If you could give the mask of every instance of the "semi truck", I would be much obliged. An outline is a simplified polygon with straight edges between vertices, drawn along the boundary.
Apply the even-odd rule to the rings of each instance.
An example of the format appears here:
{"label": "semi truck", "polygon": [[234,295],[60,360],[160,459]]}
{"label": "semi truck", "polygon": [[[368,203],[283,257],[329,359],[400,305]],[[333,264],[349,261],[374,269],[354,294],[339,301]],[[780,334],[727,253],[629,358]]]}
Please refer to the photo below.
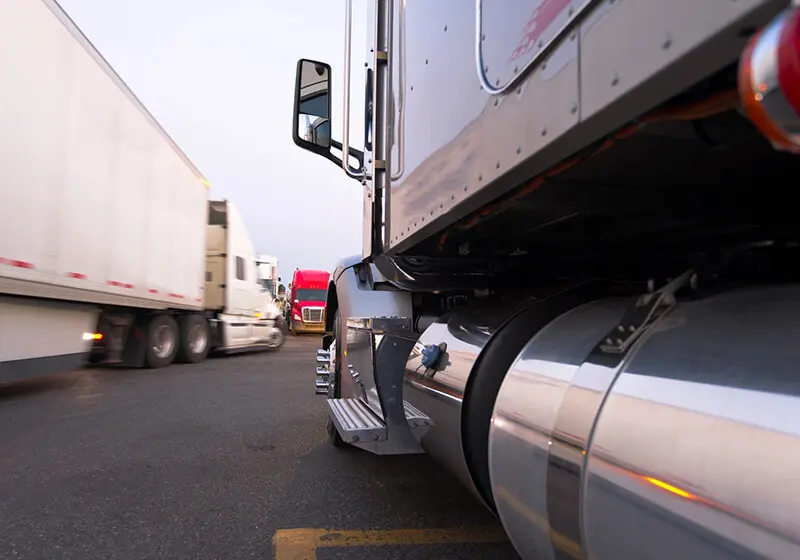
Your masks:
{"label": "semi truck", "polygon": [[265,290],[271,293],[275,299],[277,298],[280,279],[278,269],[278,258],[272,255],[258,254],[256,257],[256,261],[259,280]]}
{"label": "semi truck", "polygon": [[162,368],[177,359],[193,363],[203,361],[210,352],[279,347],[283,340],[277,309],[257,282],[254,250],[240,215],[229,202],[208,200],[209,184],[59,6],[53,0],[5,0],[0,3],[0,195],[0,383],[72,369],[87,361]]}
{"label": "semi truck", "polygon": [[[351,75],[352,1],[346,0],[344,68],[332,68],[321,60],[298,61],[291,135],[296,145],[338,165],[363,193],[364,234],[361,254],[341,260],[332,273],[327,294],[326,333],[317,356],[315,391],[326,398],[330,443],[382,455],[427,453],[498,517],[519,554],[526,559],[800,558],[800,426],[798,228],[794,187],[800,168],[800,4],[786,0],[542,0],[405,2],[381,0],[368,1],[364,74]],[[327,118],[339,127],[341,140],[307,135],[307,123]],[[331,110],[331,75],[343,87],[342,105]],[[365,106],[350,107],[350,88],[365,88]],[[327,75],[326,86],[307,96],[307,80]],[[352,141],[349,127],[364,118],[364,138]]]}
{"label": "semi truck", "polygon": [[325,306],[330,276],[328,271],[308,269],[296,269],[293,274],[292,282],[290,286],[290,294],[287,308],[289,327],[293,335],[304,333],[325,333]]}

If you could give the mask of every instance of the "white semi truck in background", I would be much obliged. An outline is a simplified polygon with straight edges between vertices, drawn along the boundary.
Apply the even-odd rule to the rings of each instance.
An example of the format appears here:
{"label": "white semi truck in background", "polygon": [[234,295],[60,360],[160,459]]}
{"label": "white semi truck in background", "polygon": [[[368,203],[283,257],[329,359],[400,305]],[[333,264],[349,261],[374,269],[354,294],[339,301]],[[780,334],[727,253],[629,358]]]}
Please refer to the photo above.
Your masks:
{"label": "white semi truck in background", "polygon": [[[527,559],[646,559],[800,558],[800,268],[800,229],[796,198],[800,161],[800,2],[785,0],[444,0],[433,2],[369,1],[364,75],[350,76],[352,0],[346,0],[345,64],[335,83],[344,84],[342,115],[331,114],[331,68],[322,61],[300,60],[297,70],[292,136],[297,145],[338,164],[363,192],[363,253],[341,262],[330,276],[324,347],[318,353],[316,392],[327,397],[330,440],[378,454],[428,453],[498,516],[520,555]],[[342,119],[342,141],[307,134],[307,122]],[[364,120],[363,152],[350,148],[350,117]],[[365,88],[365,106],[350,107],[350,88]],[[334,476],[330,483],[353,484]]]}
{"label": "white semi truck in background", "polygon": [[258,254],[256,257],[257,269],[260,281],[264,289],[271,293],[273,297],[277,298],[280,279],[278,265],[278,258],[272,255]]}
{"label": "white semi truck in background", "polygon": [[283,343],[282,317],[257,277],[255,252],[240,215],[228,201],[208,201],[208,183],[54,0],[3,0],[0,4],[0,302],[0,383],[70,369],[90,361],[162,368],[177,359],[193,363],[204,360],[209,352],[279,347]]}

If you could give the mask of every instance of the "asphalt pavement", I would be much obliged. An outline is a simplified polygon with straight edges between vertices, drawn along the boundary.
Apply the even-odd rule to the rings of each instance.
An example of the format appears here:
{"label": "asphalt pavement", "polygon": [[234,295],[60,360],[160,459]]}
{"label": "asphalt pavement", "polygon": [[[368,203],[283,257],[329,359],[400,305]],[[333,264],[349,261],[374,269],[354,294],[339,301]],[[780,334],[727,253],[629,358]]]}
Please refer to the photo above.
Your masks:
{"label": "asphalt pavement", "polygon": [[250,559],[303,560],[344,558],[391,559],[471,558],[488,560],[517,558],[495,519],[427,456],[379,457],[354,449],[335,449],[326,442],[324,398],[313,395],[314,353],[319,337],[291,337],[280,351],[215,358],[198,365],[176,365],[160,370],[85,369],[0,387],[0,559]]}

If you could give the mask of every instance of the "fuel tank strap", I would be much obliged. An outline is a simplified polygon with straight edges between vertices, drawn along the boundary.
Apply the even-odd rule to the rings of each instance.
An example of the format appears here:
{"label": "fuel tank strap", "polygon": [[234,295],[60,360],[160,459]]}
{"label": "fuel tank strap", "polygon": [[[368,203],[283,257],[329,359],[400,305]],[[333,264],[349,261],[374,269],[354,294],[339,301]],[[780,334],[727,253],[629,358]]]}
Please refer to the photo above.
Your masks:
{"label": "fuel tank strap", "polygon": [[[557,550],[557,558],[576,558],[576,550],[580,550],[579,558],[584,558],[584,548],[581,510],[584,476],[588,451],[594,426],[606,397],[633,350],[639,337],[669,311],[675,303],[674,293],[688,282],[694,273],[690,270],[655,292],[638,298],[625,315],[620,325],[633,325],[625,329],[624,340],[611,340],[617,328],[594,347],[574,376],[560,403],[549,441],[546,481],[548,515],[551,533],[564,536],[577,546],[572,549]],[[638,321],[631,321],[630,317],[636,317]]]}
{"label": "fuel tank strap", "polygon": [[577,545],[582,554],[576,556],[574,550],[557,549],[557,558],[583,558],[583,532],[581,524],[581,499],[583,478],[587,453],[595,420],[610,388],[625,362],[627,353],[610,355],[602,350],[599,344],[587,358],[574,377],[559,406],[554,427],[550,436],[546,479],[548,516],[551,533],[562,535]]}

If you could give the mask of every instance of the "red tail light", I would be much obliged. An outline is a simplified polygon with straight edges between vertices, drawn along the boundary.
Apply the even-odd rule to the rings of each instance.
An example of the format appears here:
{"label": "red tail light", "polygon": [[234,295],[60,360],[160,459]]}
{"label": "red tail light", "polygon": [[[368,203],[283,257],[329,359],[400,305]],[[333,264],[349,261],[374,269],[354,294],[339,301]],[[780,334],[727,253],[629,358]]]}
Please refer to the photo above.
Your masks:
{"label": "red tail light", "polygon": [[751,39],[740,60],[738,84],[744,110],[751,121],[777,149],[800,153],[800,10],[791,9],[785,11]]}

